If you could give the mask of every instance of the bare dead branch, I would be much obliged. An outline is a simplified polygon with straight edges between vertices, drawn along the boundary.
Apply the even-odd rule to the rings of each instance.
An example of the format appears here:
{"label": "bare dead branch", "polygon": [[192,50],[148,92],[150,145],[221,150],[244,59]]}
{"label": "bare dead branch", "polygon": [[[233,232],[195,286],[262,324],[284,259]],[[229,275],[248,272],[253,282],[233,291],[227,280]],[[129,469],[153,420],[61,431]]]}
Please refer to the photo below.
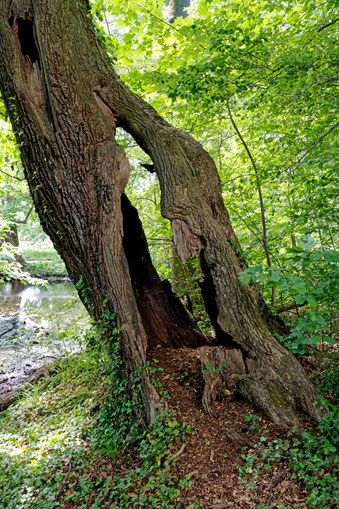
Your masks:
{"label": "bare dead branch", "polygon": [[34,206],[33,204],[32,204],[24,219],[23,220],[19,220],[15,221],[17,225],[18,224],[26,224],[29,217],[33,210]]}
{"label": "bare dead branch", "polygon": [[327,28],[328,28],[328,27],[333,25],[339,21],[339,18],[336,19],[324,25],[318,29],[318,33]]}
{"label": "bare dead branch", "polygon": [[294,310],[297,308],[298,308],[302,307],[306,305],[306,302],[302,304],[297,304],[295,303],[279,307],[276,312],[279,314],[287,311]]}
{"label": "bare dead branch", "polygon": [[23,178],[18,177],[14,175],[12,175],[8,173],[4,170],[0,168],[0,172],[4,174],[8,177],[19,181],[23,181],[25,180],[24,176]]}

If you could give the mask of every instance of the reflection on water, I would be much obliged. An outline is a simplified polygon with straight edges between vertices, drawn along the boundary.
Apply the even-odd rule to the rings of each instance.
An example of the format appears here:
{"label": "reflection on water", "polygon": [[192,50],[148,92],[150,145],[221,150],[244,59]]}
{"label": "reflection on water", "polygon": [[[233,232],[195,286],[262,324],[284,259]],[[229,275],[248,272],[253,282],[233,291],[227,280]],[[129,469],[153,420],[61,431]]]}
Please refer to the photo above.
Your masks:
{"label": "reflection on water", "polygon": [[0,285],[0,373],[28,362],[34,362],[38,359],[46,359],[59,356],[66,352],[78,351],[81,347],[81,342],[77,331],[83,331],[88,328],[88,316],[77,295],[75,288],[71,283],[61,282],[55,282],[44,285],[34,286],[25,285],[18,281]]}
{"label": "reflection on water", "polygon": [[0,285],[0,315],[5,316],[14,316],[18,317],[20,321],[26,321],[26,324],[49,327],[56,324],[64,326],[66,322],[79,318],[84,314],[85,310],[78,297],[75,288],[71,283],[59,282],[49,283],[45,285],[33,286],[25,285],[18,281],[7,283]]}

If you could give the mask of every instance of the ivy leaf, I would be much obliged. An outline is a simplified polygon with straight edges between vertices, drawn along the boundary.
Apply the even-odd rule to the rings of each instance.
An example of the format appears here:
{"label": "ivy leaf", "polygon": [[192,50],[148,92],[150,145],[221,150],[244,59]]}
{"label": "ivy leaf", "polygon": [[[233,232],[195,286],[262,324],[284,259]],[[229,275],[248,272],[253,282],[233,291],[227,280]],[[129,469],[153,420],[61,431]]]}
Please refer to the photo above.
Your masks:
{"label": "ivy leaf", "polygon": [[322,339],[318,336],[312,336],[314,337],[310,338],[309,344],[313,347],[315,347],[321,340]]}
{"label": "ivy leaf", "polygon": [[325,322],[326,324],[324,317],[322,315],[318,314],[317,316],[316,314],[316,320],[319,325],[324,326],[325,326]]}
{"label": "ivy leaf", "polygon": [[326,336],[322,339],[329,344],[333,344],[332,345],[336,343],[335,339],[333,339],[333,338],[329,336]]}

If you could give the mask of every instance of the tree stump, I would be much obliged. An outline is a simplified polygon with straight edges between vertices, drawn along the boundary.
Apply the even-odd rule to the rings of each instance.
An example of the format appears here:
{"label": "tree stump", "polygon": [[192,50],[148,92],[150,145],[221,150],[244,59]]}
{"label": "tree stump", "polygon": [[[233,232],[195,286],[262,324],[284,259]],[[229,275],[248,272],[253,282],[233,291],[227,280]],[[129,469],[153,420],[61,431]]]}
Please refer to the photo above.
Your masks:
{"label": "tree stump", "polygon": [[237,349],[228,349],[224,347],[217,347],[213,348],[205,347],[201,347],[200,351],[201,367],[204,380],[204,390],[202,398],[202,404],[205,411],[210,415],[212,406],[217,399],[221,399],[223,390],[231,387],[231,382],[230,377],[235,374],[240,375],[246,374],[247,370],[244,362],[242,353]]}

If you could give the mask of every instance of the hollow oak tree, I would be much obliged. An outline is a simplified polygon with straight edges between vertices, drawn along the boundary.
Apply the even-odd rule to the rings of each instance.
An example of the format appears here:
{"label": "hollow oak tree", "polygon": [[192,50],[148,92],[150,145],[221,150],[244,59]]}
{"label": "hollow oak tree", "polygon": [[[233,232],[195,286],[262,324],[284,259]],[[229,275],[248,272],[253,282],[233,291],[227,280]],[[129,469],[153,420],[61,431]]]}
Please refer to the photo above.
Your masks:
{"label": "hollow oak tree", "polygon": [[[170,220],[179,256],[184,261],[191,255],[199,256],[204,276],[201,288],[207,311],[216,332],[216,343],[242,354],[242,370],[228,374],[232,388],[265,412],[274,421],[284,424],[293,424],[299,408],[318,420],[317,394],[299,363],[272,335],[270,328],[273,322],[255,289],[239,281],[241,262],[238,243],[222,199],[219,177],[213,160],[197,141],[186,133],[173,127],[158,115],[156,111],[121,82],[96,36],[89,10],[76,0],[0,0],[0,88],[19,144],[27,181],[42,224],[64,261],[71,278],[76,283],[81,279],[86,290],[85,304],[99,321],[105,310],[116,314],[121,333],[121,353],[127,377],[131,380],[136,369],[145,366],[147,348],[188,346],[195,347],[210,343],[192,322],[167,282],[161,282],[153,267],[138,214],[124,193],[129,173],[129,163],[123,150],[115,140],[116,127],[124,128],[151,158],[160,183],[162,215]],[[163,406],[148,377],[147,369],[143,369],[141,394],[145,416],[150,422]]]}

